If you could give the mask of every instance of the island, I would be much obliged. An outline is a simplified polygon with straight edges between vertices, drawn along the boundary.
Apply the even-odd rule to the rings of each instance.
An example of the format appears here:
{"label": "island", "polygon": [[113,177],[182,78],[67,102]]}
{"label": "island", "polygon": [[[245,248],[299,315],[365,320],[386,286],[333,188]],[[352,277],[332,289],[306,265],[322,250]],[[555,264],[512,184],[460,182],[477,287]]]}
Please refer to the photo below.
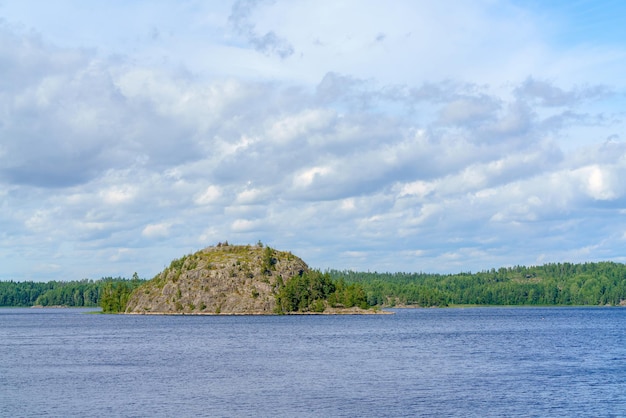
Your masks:
{"label": "island", "polygon": [[152,279],[133,290],[123,308],[125,314],[246,315],[291,314],[358,314],[381,313],[380,309],[372,309],[367,302],[362,286],[358,284],[349,284],[331,279],[330,275],[310,268],[303,260],[289,252],[276,250],[259,242],[255,245],[232,245],[222,242],[172,261],[170,265]]}

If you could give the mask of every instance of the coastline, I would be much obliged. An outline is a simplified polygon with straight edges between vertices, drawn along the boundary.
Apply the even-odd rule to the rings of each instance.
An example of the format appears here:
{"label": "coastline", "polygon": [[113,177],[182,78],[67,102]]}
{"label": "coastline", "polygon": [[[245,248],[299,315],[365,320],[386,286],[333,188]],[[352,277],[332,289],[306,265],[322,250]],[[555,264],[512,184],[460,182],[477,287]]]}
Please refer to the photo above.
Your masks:
{"label": "coastline", "polygon": [[367,310],[356,308],[329,308],[323,312],[291,312],[280,314],[264,312],[260,311],[254,312],[213,313],[209,312],[127,312],[122,312],[121,315],[154,315],[191,316],[298,316],[321,315],[393,315],[395,312],[381,309],[373,310],[375,309]]}

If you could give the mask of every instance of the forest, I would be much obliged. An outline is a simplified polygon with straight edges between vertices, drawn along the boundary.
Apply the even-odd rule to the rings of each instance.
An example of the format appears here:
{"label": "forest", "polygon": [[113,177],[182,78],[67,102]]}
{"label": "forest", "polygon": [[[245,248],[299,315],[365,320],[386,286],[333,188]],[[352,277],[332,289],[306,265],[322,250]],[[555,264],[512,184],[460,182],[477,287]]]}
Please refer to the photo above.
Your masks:
{"label": "forest", "polygon": [[[314,311],[322,307],[321,300],[327,298],[330,303],[345,306],[374,306],[383,307],[406,306],[440,307],[460,305],[526,305],[565,306],[569,305],[610,306],[626,305],[626,264],[611,262],[591,263],[557,263],[538,266],[519,266],[495,269],[474,273],[443,274],[358,272],[346,270],[328,270],[322,273],[316,271],[292,281],[282,287],[277,297],[279,312],[286,312],[301,309]],[[104,312],[121,312],[131,292],[145,281],[135,274],[131,279],[106,277],[98,280],[35,282],[0,281],[0,307],[54,306],[84,307],[101,306]]]}
{"label": "forest", "polygon": [[389,307],[407,305],[430,306],[483,305],[624,305],[626,301],[626,265],[621,263],[606,262],[576,264],[568,263],[556,263],[530,267],[520,266],[488,270],[476,273],[443,274],[415,273],[387,273],[328,270],[329,275],[334,279],[342,279],[349,283],[358,283],[363,286],[368,304]]}
{"label": "forest", "polygon": [[22,282],[10,281],[0,281],[0,307],[58,306],[77,307],[94,307],[101,306],[106,313],[108,306],[116,306],[135,288],[145,281],[135,274],[131,279],[107,277],[96,280],[85,279],[77,281],[58,281],[42,282],[26,281]]}

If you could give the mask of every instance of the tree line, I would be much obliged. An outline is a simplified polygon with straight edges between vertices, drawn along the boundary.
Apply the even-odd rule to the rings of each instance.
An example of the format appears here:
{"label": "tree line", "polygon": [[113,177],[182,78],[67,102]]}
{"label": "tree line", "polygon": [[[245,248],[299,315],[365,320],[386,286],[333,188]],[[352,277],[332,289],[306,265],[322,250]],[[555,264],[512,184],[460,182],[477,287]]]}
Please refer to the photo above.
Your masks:
{"label": "tree line", "polygon": [[[311,271],[288,281],[280,286],[277,293],[277,314],[297,311],[322,311],[328,306],[338,307],[367,306],[389,307],[407,305],[432,306],[471,305],[615,305],[626,304],[626,264],[611,262],[592,263],[556,263],[537,266],[519,266],[482,271],[477,273],[461,273],[455,274],[358,272],[346,270]],[[107,277],[96,280],[33,282],[0,281],[0,307],[54,306],[85,307],[101,306],[104,312],[123,312],[129,296],[133,290],[145,281],[135,274],[131,279]]]}
{"label": "tree line", "polygon": [[139,278],[136,273],[131,279],[107,277],[96,280],[85,279],[77,281],[58,281],[42,282],[26,281],[22,282],[8,281],[0,281],[0,306],[5,307],[57,306],[80,307],[93,307],[102,306],[104,311],[112,311],[107,309],[115,305],[115,299],[120,300],[121,294],[129,294],[135,288],[145,281]]}
{"label": "tree line", "polygon": [[606,262],[576,264],[568,263],[556,263],[537,266],[519,266],[489,270],[476,273],[442,274],[416,273],[388,273],[329,270],[328,274],[334,279],[342,279],[349,283],[358,283],[364,288],[368,304],[382,306],[415,305],[426,306],[473,305],[618,305],[626,303],[626,265],[621,263]]}

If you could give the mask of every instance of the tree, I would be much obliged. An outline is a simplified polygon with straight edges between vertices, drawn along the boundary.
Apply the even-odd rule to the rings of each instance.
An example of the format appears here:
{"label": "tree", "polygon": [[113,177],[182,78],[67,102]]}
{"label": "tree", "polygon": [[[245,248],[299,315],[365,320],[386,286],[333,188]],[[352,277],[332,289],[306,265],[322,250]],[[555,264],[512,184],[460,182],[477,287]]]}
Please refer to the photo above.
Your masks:
{"label": "tree", "polygon": [[133,288],[125,282],[114,283],[110,282],[104,287],[100,303],[100,305],[104,313],[118,313],[124,311]]}
{"label": "tree", "polygon": [[277,259],[273,256],[275,255],[274,251],[270,246],[266,246],[263,252],[262,266],[263,274],[270,275],[271,271],[275,269],[275,264],[277,263]]}
{"label": "tree", "polygon": [[324,274],[316,270],[313,270],[294,277],[287,281],[279,290],[276,296],[276,309],[277,313],[283,313],[299,311],[304,312],[310,311],[321,312],[326,308],[324,302],[335,290],[335,286],[328,272]]}

